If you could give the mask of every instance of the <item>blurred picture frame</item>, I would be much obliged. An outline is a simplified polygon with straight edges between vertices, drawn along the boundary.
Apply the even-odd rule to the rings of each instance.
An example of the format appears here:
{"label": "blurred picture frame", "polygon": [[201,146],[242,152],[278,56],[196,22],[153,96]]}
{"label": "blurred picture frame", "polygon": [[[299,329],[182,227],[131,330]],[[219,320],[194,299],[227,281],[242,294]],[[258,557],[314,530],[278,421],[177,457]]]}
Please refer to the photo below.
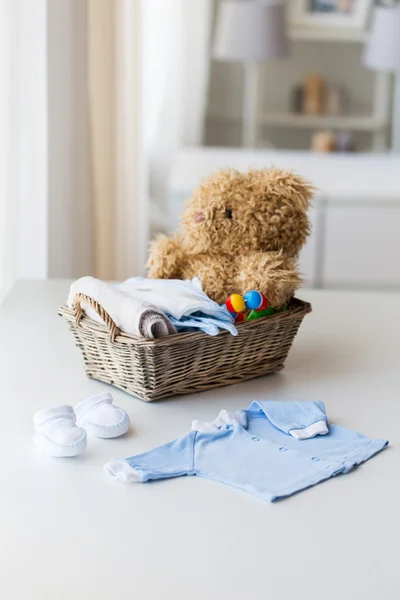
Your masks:
{"label": "blurred picture frame", "polygon": [[344,29],[365,30],[374,0],[290,0],[289,7],[289,21],[291,25],[298,27],[334,29]]}

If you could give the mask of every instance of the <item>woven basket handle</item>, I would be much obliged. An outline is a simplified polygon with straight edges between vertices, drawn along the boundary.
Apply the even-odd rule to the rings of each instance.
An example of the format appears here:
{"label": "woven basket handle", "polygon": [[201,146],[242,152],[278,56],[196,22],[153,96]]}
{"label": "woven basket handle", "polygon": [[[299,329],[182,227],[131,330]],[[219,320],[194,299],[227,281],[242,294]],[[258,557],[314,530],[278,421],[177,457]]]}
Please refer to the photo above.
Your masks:
{"label": "woven basket handle", "polygon": [[114,342],[116,336],[120,333],[119,329],[113,320],[110,316],[98,302],[92,298],[82,293],[80,293],[75,296],[73,303],[73,311],[76,322],[78,326],[85,313],[81,306],[81,302],[83,302],[92,308],[99,316],[103,320],[107,327],[109,331],[110,340]]}

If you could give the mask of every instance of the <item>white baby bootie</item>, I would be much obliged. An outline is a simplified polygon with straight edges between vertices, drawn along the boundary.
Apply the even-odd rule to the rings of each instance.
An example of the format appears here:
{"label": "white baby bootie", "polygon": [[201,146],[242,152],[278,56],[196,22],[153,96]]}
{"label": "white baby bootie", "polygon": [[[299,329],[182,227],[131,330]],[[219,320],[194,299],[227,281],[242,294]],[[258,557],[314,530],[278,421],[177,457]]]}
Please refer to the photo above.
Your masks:
{"label": "white baby bootie", "polygon": [[101,438],[114,438],[123,435],[128,431],[130,424],[130,420],[128,414],[122,409],[113,404],[113,399],[110,393],[107,392],[92,396],[78,403],[74,408],[76,415],[78,425],[85,428],[90,433]]}
{"label": "white baby bootie", "polygon": [[85,450],[87,441],[86,431],[76,425],[76,416],[72,407],[67,405],[62,405],[56,407],[43,409],[37,412],[33,417],[34,427],[36,432],[33,439],[36,446],[46,454],[53,457],[71,457],[79,455]]}

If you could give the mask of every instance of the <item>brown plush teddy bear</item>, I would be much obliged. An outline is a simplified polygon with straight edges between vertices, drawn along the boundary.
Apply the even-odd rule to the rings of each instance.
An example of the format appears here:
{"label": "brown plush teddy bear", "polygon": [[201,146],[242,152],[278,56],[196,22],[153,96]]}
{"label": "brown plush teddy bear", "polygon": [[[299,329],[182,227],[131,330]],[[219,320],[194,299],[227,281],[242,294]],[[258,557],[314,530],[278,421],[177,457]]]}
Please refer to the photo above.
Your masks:
{"label": "brown plush teddy bear", "polygon": [[253,289],[263,292],[267,296],[272,307],[278,308],[287,302],[302,281],[297,266],[298,256],[310,230],[307,212],[312,196],[312,187],[305,180],[289,171],[272,168],[243,173],[233,170],[223,170],[213,175],[200,186],[189,201],[181,219],[180,229],[170,238],[161,235],[152,243],[148,264],[150,278],[190,279],[198,275],[205,291],[213,300],[222,304],[231,293],[243,294]]}

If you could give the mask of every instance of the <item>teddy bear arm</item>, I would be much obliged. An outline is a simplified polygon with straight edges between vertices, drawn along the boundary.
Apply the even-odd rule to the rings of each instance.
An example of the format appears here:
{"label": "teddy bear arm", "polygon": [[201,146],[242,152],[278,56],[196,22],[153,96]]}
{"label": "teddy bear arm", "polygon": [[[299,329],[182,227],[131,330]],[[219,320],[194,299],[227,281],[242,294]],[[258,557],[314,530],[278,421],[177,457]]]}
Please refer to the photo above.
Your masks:
{"label": "teddy bear arm", "polygon": [[251,289],[255,289],[264,293],[267,297],[271,306],[275,308],[280,308],[287,302],[301,284],[302,280],[298,269],[297,262],[292,258],[283,256],[280,252],[254,252],[241,257],[236,282],[236,287],[241,294],[244,294]]}
{"label": "teddy bear arm", "polygon": [[178,241],[161,234],[151,244],[149,258],[147,263],[148,275],[149,278],[167,279],[178,279],[182,278],[182,270],[185,256],[182,248]]}

